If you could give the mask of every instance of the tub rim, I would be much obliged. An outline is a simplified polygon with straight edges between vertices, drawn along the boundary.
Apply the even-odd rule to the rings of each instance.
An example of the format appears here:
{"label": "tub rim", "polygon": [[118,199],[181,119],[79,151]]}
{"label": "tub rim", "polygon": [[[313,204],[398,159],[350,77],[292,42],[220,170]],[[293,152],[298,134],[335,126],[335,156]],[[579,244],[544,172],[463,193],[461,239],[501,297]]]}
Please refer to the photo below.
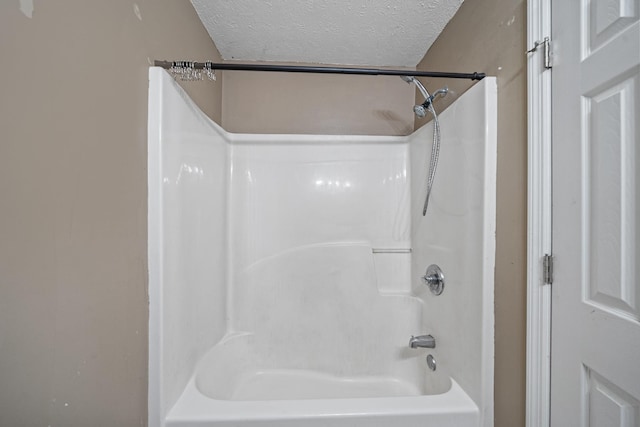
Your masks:
{"label": "tub rim", "polygon": [[213,399],[201,393],[195,383],[195,376],[192,375],[182,394],[164,418],[166,422],[239,421],[253,421],[262,420],[267,421],[321,418],[337,418],[365,416],[414,415],[445,414],[449,413],[464,414],[479,414],[479,408],[455,380],[451,378],[451,387],[446,393],[431,395],[358,398],[241,401]]}

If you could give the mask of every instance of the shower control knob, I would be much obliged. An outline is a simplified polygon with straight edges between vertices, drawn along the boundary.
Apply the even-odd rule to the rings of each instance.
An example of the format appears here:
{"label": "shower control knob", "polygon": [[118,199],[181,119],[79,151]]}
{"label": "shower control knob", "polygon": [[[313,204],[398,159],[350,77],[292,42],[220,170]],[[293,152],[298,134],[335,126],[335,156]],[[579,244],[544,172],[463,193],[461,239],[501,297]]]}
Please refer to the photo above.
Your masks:
{"label": "shower control knob", "polygon": [[422,282],[429,287],[429,288],[434,295],[439,295],[443,292],[445,283],[444,279],[444,275],[442,271],[438,265],[433,264],[428,267],[424,276],[422,276]]}

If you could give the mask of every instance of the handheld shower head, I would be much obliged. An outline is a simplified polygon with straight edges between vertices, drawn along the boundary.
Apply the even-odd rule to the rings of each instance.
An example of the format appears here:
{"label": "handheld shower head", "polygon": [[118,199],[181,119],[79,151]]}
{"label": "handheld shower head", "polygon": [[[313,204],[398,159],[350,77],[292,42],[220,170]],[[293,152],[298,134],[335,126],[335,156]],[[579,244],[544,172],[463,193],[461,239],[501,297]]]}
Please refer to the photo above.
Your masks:
{"label": "handheld shower head", "polygon": [[414,111],[417,116],[421,118],[425,116],[427,111],[431,108],[433,102],[436,97],[441,96],[443,97],[447,95],[448,91],[448,87],[445,86],[426,98],[423,104],[414,106]]}
{"label": "handheld shower head", "polygon": [[444,87],[438,90],[432,94],[430,98],[431,102],[438,96],[442,96],[442,97],[446,96],[449,92],[449,90],[447,86],[444,86]]}

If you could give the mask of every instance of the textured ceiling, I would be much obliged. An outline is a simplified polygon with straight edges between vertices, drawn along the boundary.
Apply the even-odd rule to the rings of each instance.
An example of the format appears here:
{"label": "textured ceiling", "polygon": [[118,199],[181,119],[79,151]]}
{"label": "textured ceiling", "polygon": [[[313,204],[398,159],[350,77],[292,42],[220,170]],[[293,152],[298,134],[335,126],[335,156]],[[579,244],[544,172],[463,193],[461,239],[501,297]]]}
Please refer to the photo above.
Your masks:
{"label": "textured ceiling", "polygon": [[464,0],[461,0],[296,0],[192,0],[194,7],[225,60],[301,62],[331,64],[381,66],[416,66]]}

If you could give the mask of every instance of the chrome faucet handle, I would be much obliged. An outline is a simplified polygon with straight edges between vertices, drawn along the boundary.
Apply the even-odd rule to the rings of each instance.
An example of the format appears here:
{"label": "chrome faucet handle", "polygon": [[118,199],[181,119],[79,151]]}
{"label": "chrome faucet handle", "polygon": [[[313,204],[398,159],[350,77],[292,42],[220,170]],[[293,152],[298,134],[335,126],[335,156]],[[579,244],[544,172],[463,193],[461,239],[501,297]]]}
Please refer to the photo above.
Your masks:
{"label": "chrome faucet handle", "polygon": [[423,284],[427,285],[430,289],[433,294],[437,296],[443,292],[445,283],[444,276],[442,271],[438,265],[432,264],[427,268],[425,275],[421,277]]}

